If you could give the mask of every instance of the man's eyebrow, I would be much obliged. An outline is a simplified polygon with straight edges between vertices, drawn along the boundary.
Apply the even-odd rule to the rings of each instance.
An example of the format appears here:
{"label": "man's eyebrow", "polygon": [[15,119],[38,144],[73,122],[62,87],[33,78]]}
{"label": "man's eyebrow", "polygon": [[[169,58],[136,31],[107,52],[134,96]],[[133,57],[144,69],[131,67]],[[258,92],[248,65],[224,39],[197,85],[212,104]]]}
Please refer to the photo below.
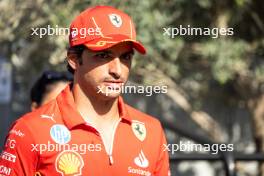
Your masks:
{"label": "man's eyebrow", "polygon": [[134,53],[135,53],[133,49],[131,49],[131,50],[124,53],[122,55],[130,54],[134,55]]}
{"label": "man's eyebrow", "polygon": [[[129,54],[135,55],[133,54],[135,53],[133,49],[130,50],[125,52],[120,55],[124,55]],[[114,53],[110,50],[104,50],[102,51],[97,52],[100,53],[110,54],[110,55]]]}
{"label": "man's eyebrow", "polygon": [[109,50],[102,50],[104,51],[99,51],[96,53],[103,53],[107,54],[111,54],[113,53]]}

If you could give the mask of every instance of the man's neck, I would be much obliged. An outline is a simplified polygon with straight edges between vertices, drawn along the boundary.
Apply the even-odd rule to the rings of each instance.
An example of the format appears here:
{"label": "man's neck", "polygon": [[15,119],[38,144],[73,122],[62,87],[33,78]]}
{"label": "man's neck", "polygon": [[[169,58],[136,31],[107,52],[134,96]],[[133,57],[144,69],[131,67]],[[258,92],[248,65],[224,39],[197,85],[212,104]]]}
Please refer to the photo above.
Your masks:
{"label": "man's neck", "polygon": [[97,127],[101,125],[99,124],[106,123],[111,123],[115,121],[119,118],[118,104],[118,100],[117,98],[113,99],[102,99],[95,95],[90,95],[87,91],[87,93],[82,90],[78,84],[74,84],[72,88],[73,95],[76,106],[78,110],[84,119],[85,120],[89,123],[96,126]]}

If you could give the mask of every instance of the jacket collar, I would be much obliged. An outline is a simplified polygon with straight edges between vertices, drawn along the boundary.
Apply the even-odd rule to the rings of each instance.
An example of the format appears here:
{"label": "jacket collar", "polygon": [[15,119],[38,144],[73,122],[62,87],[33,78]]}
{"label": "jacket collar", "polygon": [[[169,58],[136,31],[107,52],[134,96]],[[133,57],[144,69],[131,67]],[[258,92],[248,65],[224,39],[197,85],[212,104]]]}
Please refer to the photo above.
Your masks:
{"label": "jacket collar", "polygon": [[[71,129],[79,125],[87,125],[87,123],[82,117],[78,111],[75,104],[74,100],[73,95],[70,89],[70,85],[69,85],[57,96],[56,101],[60,110],[62,117],[62,119],[65,124],[68,128],[69,129]],[[118,98],[118,103],[119,115],[122,120],[120,121],[128,122],[130,125],[132,121],[132,120],[128,113],[126,105],[124,102],[122,97],[120,95]]]}

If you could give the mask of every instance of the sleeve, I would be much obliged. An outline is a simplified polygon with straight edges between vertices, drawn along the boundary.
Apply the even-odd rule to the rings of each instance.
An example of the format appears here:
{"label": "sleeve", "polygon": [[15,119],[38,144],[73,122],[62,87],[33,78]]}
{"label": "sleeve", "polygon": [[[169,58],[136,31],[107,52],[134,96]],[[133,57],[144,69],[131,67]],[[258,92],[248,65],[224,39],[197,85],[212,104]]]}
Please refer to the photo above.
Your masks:
{"label": "sleeve", "polygon": [[167,144],[166,138],[163,130],[160,124],[161,133],[160,137],[159,154],[159,155],[155,170],[154,175],[155,176],[168,176],[172,175],[170,173],[169,160],[169,156],[168,152],[164,146],[168,145]]}
{"label": "sleeve", "polygon": [[3,176],[33,176],[35,173],[38,161],[38,153],[34,150],[32,150],[34,145],[35,145],[32,134],[29,129],[26,125],[26,123],[21,120],[17,120],[12,126],[5,140],[3,150],[1,154],[0,161],[0,175]]}

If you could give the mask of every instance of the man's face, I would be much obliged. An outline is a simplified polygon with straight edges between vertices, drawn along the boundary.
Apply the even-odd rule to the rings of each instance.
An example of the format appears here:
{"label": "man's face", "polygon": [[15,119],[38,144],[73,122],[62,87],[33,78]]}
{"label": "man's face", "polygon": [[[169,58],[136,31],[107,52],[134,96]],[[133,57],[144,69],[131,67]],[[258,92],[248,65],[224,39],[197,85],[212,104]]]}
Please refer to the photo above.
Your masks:
{"label": "man's face", "polygon": [[129,73],[131,66],[132,59],[134,52],[131,43],[125,42],[116,45],[106,50],[96,52],[86,49],[84,51],[82,55],[82,64],[77,64],[75,72],[75,78],[79,84],[85,94],[102,98],[107,99],[115,98],[119,96],[121,88],[127,81]]}

